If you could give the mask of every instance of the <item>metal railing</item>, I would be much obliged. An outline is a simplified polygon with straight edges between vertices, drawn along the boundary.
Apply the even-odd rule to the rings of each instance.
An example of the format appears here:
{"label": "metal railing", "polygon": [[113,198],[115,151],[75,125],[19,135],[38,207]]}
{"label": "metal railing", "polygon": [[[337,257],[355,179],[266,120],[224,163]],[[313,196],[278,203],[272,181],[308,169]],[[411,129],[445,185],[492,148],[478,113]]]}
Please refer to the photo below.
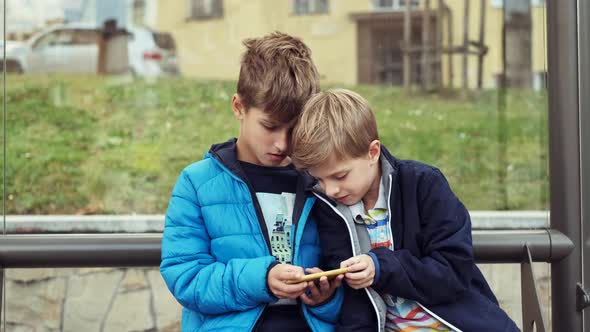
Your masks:
{"label": "metal railing", "polygon": [[[78,267],[107,267],[158,266],[160,262],[161,243],[162,235],[158,233],[144,234],[70,234],[8,235],[0,237],[0,265],[1,269],[12,268],[55,268]],[[560,232],[550,229],[541,230],[473,230],[474,253],[476,261],[480,263],[521,263],[521,279],[524,331],[532,331],[532,321],[539,331],[547,331],[536,289],[534,274],[531,266],[532,262],[557,262],[568,256],[574,247],[572,241]],[[0,298],[2,290],[0,285]],[[531,324],[531,329],[526,328]]]}
{"label": "metal railing", "polygon": [[[78,234],[56,235],[38,234],[40,235],[8,235],[0,237],[0,267],[7,268],[69,267],[134,266],[158,266],[160,262],[161,234]],[[474,254],[477,262],[484,263],[521,263],[523,259],[523,249],[526,244],[529,248],[534,262],[556,262],[567,256],[573,247],[572,242],[561,233],[550,229],[545,230],[513,230],[499,231],[473,230]]]}

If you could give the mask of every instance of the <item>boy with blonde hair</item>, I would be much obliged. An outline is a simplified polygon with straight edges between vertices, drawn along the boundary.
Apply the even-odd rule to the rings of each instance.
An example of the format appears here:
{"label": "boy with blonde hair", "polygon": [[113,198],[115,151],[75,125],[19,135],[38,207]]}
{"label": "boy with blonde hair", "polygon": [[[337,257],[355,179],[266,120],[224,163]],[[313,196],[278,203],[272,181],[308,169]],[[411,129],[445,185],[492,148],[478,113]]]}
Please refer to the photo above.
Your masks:
{"label": "boy with blonde hair", "polygon": [[318,93],[307,102],[292,136],[292,160],[297,167],[306,170],[319,181],[316,194],[324,204],[316,205],[314,212],[317,217],[321,243],[326,268],[348,267],[345,279],[347,285],[337,330],[346,331],[519,331],[514,323],[502,310],[473,259],[470,218],[467,210],[451,190],[444,176],[437,168],[414,161],[395,159],[380,142],[375,118],[366,100],[352,91],[341,89]]}
{"label": "boy with blonde hair", "polygon": [[298,38],[277,32],[263,37],[246,40],[236,92],[231,101],[232,110],[240,125],[239,137],[213,146],[203,160],[190,165],[182,171],[173,190],[167,211],[162,244],[161,273],[170,291],[183,306],[182,331],[331,331],[341,304],[341,289],[333,296],[342,278],[330,282],[324,277],[317,288],[313,282],[289,283],[307,272],[319,272],[319,248],[316,222],[308,213],[316,200],[304,192],[309,178],[296,171],[287,155],[290,132],[306,100],[319,90],[319,75],[312,61],[310,49]]}

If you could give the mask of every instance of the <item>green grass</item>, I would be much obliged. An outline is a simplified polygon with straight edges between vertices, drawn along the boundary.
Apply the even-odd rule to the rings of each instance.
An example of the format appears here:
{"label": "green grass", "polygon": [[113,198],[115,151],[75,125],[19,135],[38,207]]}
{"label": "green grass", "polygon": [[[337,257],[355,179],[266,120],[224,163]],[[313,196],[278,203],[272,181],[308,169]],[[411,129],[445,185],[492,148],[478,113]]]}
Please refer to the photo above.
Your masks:
{"label": "green grass", "polygon": [[[46,76],[9,76],[7,80],[6,143],[6,205],[8,214],[105,213],[164,213],[175,179],[184,166],[201,158],[212,144],[237,135],[238,125],[231,114],[230,103],[236,82],[204,81],[173,79],[150,82],[92,76]],[[376,114],[383,143],[399,158],[418,160],[438,166],[445,174],[455,192],[469,209],[546,209],[548,204],[547,144],[547,95],[521,90],[510,90],[503,99],[497,91],[487,91],[460,98],[452,93],[404,95],[399,88],[372,86],[350,87],[368,98]]]}

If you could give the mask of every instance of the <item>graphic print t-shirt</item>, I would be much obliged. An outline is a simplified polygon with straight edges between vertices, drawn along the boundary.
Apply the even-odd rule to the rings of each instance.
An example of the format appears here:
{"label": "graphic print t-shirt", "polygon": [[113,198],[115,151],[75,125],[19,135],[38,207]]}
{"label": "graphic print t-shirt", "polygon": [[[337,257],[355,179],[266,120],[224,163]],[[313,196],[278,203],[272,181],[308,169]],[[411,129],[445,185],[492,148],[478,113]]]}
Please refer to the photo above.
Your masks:
{"label": "graphic print t-shirt", "polygon": [[243,169],[257,196],[267,228],[271,244],[272,255],[281,263],[291,264],[291,255],[292,219],[298,173],[292,166],[280,167],[266,167],[244,162],[240,162]]}

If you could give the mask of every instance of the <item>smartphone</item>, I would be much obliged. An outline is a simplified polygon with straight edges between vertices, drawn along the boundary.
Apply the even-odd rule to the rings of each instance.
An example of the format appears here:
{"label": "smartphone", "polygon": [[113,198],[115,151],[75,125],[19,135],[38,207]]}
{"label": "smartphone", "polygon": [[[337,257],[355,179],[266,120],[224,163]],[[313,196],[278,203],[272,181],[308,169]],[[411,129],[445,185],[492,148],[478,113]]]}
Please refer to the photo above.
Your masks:
{"label": "smartphone", "polygon": [[342,269],[337,269],[316,273],[308,274],[298,279],[289,280],[288,279],[287,284],[294,284],[306,281],[318,280],[323,276],[325,276],[329,278],[339,276],[337,275],[343,274],[348,272],[348,268],[340,268]]}

